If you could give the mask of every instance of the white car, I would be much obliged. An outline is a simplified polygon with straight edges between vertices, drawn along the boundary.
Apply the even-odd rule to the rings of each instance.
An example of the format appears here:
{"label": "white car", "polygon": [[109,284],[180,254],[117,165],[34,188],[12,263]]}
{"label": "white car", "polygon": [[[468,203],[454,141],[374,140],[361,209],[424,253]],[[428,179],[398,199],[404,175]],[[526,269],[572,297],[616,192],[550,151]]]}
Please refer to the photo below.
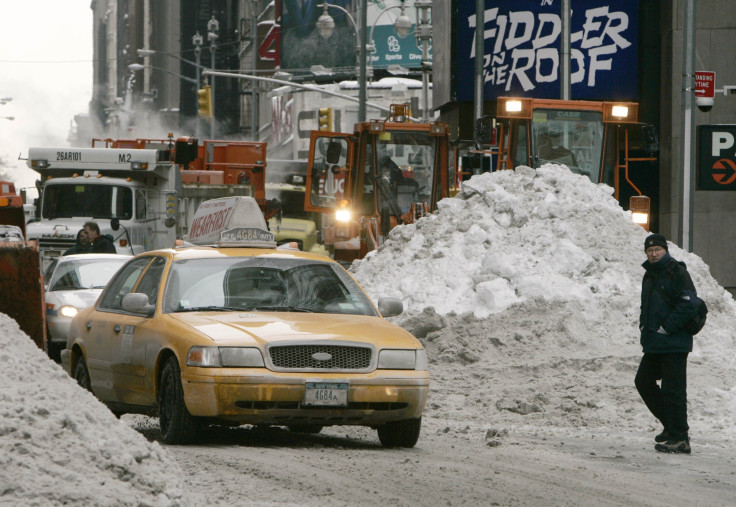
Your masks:
{"label": "white car", "polygon": [[53,260],[44,274],[46,285],[45,299],[46,305],[47,339],[47,351],[50,358],[59,361],[59,351],[65,347],[70,323],[79,310],[93,305],[109,280],[131,256],[114,254],[78,254],[60,257]]}

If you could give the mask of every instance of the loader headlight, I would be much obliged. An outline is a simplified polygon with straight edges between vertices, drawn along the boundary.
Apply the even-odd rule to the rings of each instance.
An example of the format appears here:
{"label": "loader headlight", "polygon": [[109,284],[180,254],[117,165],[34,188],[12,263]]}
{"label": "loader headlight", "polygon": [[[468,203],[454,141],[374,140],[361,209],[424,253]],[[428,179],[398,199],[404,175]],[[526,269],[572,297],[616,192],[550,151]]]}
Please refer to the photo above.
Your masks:
{"label": "loader headlight", "polygon": [[337,222],[350,222],[352,214],[349,208],[349,201],[344,200],[339,203],[336,213],[335,218]]}
{"label": "loader headlight", "polygon": [[522,111],[522,102],[519,100],[508,100],[505,104],[505,108],[506,112],[513,113],[517,113]]}
{"label": "loader headlight", "polygon": [[75,307],[70,305],[65,305],[59,308],[59,315],[60,315],[67,318],[72,318],[76,316],[79,310]]}

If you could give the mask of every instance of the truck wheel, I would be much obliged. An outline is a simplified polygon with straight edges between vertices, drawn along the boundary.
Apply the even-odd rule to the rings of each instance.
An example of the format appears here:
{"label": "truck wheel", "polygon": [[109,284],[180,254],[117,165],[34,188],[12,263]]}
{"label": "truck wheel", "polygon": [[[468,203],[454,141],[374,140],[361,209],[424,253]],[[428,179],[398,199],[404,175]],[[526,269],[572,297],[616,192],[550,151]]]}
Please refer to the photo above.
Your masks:
{"label": "truck wheel", "polygon": [[190,415],[184,403],[179,364],[175,357],[170,357],[166,362],[162,372],[158,396],[159,416],[160,428],[164,442],[168,444],[182,444],[190,442],[193,438],[198,428],[197,420]]}
{"label": "truck wheel", "polygon": [[296,433],[316,434],[321,432],[323,426],[316,424],[297,424],[295,425],[289,425],[288,427],[289,431]]}
{"label": "truck wheel", "polygon": [[421,417],[417,419],[409,419],[391,422],[385,424],[377,429],[379,439],[382,445],[387,448],[396,447],[402,447],[409,448],[414,447],[418,440],[421,426]]}
{"label": "truck wheel", "polygon": [[74,372],[74,377],[78,384],[83,388],[91,392],[91,383],[88,369],[84,357],[80,357],[80,358],[76,364]]}

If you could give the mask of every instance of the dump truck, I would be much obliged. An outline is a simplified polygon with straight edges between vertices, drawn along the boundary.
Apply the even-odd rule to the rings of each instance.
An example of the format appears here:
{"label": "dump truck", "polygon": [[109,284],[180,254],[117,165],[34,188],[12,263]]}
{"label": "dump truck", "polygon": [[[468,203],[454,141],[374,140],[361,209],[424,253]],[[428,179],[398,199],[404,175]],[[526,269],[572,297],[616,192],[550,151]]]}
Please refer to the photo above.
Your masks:
{"label": "dump truck", "polygon": [[26,225],[28,237],[38,241],[43,268],[74,245],[77,233],[88,220],[98,222],[101,234],[112,234],[117,253],[135,254],[154,249],[173,246],[176,240],[186,237],[198,205],[208,199],[233,196],[254,196],[265,211],[268,206],[265,196],[265,144],[228,141],[206,141],[200,144],[195,138],[137,139],[128,140],[94,139],[91,148],[30,148],[26,164],[40,174],[37,218]]}
{"label": "dump truck", "polygon": [[334,259],[346,263],[362,258],[383,243],[391,229],[397,225],[412,223],[419,218],[435,211],[438,201],[448,196],[450,175],[448,170],[449,128],[446,123],[437,121],[425,122],[413,121],[409,104],[391,104],[387,118],[356,123],[352,133],[346,133],[317,130],[311,132],[304,205],[305,211],[323,213],[322,234],[325,245]]}
{"label": "dump truck", "polygon": [[27,241],[25,235],[25,217],[22,197],[16,194],[15,185],[8,181],[0,181],[0,295],[0,311],[14,319],[22,330],[43,350],[46,346],[45,307],[43,278],[40,269],[38,248],[36,241]]}

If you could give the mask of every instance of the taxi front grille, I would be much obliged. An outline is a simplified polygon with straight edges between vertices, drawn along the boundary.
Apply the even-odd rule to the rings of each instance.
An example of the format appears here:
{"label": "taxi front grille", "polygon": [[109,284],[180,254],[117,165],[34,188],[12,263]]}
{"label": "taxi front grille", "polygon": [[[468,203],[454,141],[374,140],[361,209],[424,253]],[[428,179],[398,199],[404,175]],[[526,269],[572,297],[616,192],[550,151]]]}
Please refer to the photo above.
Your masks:
{"label": "taxi front grille", "polygon": [[297,370],[338,370],[342,371],[359,370],[366,370],[371,366],[372,348],[346,345],[311,345],[292,345],[274,346],[269,348],[269,356],[274,367],[280,369]]}

